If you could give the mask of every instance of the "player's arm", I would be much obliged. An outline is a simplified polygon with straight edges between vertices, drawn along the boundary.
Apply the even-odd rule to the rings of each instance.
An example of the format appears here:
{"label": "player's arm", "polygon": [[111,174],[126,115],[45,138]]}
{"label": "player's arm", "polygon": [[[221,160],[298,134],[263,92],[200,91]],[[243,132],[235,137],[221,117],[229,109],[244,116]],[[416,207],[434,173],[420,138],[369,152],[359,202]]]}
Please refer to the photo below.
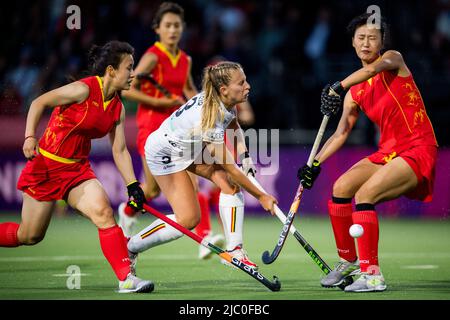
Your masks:
{"label": "player's arm", "polygon": [[[152,106],[158,108],[164,108],[171,107],[177,105],[184,103],[177,97],[172,98],[162,97],[158,98],[149,96],[140,90],[140,86],[141,82],[138,77],[134,77],[130,89],[121,91],[122,96],[129,100],[135,101],[139,103]],[[152,72],[158,61],[158,59],[156,55],[152,53],[147,53],[143,55],[134,71],[135,74],[148,74]]]}
{"label": "player's arm", "polygon": [[230,152],[226,147],[225,143],[208,143],[207,148],[210,153],[214,158],[218,164],[220,164],[223,168],[229,175],[231,179],[243,188],[258,200],[266,211],[270,211],[274,215],[274,206],[277,202],[275,198],[259,190],[248,178],[237,166],[234,161],[233,157]]}
{"label": "player's arm", "polygon": [[393,71],[398,70],[398,74],[401,76],[408,76],[410,73],[408,69],[400,52],[393,50],[388,50],[378,59],[372,63],[356,71],[341,81],[341,85],[345,91],[354,85],[355,85],[365,81],[371,78],[379,73],[383,71]]}
{"label": "player's arm", "polygon": [[137,180],[134,172],[131,157],[126,145],[126,141],[124,131],[125,109],[123,106],[122,108],[120,119],[112,130],[109,135],[111,143],[112,149],[112,153],[115,164],[124,180],[127,185]]}
{"label": "player's arm", "polygon": [[241,161],[242,165],[242,169],[246,176],[250,174],[255,177],[257,172],[256,168],[246,146],[244,134],[236,118],[234,118],[230,123],[228,127],[229,129],[233,129],[233,135],[229,141],[231,141],[234,148],[234,141],[235,141],[234,137],[236,137],[236,157]]}
{"label": "player's arm", "polygon": [[183,93],[188,100],[190,99],[198,93],[197,89],[195,86],[192,76],[191,72],[192,66],[192,61],[191,57],[188,57],[188,74],[187,79],[184,85],[183,89]]}
{"label": "player's arm", "polygon": [[89,95],[89,88],[84,82],[76,81],[48,92],[36,98],[31,104],[27,115],[25,133],[25,139],[23,147],[23,153],[27,159],[32,159],[37,151],[37,142],[36,131],[40,120],[45,109],[49,108],[53,108],[57,106],[68,105],[75,103],[80,103],[87,99]]}
{"label": "player's arm", "polygon": [[322,163],[333,154],[340,149],[347,139],[350,134],[352,129],[356,123],[359,113],[359,107],[353,99],[350,91],[348,91],[345,97],[344,101],[342,114],[337,128],[334,133],[325,143],[315,158],[319,163]]}
{"label": "player's arm", "polygon": [[233,138],[231,141],[234,148],[234,138],[235,136],[236,138],[236,155],[238,159],[242,157],[248,151],[245,143],[245,139],[244,134],[241,127],[240,126],[238,121],[237,121],[235,117],[230,123],[227,129],[232,129],[233,131],[233,136],[227,138]]}

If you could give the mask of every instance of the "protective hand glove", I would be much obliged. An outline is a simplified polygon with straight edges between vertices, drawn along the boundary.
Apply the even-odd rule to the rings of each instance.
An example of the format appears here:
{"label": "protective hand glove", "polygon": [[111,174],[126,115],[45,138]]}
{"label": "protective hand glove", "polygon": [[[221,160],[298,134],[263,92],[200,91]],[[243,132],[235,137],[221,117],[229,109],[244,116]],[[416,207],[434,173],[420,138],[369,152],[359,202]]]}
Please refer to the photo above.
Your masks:
{"label": "protective hand glove", "polygon": [[311,189],[313,185],[314,182],[320,173],[321,169],[319,161],[315,160],[314,159],[312,166],[310,167],[306,164],[298,170],[297,176],[300,180],[302,183],[303,187],[307,189]]}
{"label": "protective hand glove", "polygon": [[127,187],[129,199],[128,200],[128,204],[136,210],[142,210],[143,208],[143,204],[147,202],[146,201],[145,195],[143,191],[140,186],[140,183],[137,181],[134,182],[129,184]]}
{"label": "protective hand glove", "polygon": [[245,175],[247,176],[250,174],[254,177],[255,177],[257,172],[256,167],[253,162],[248,152],[249,151],[246,151],[243,156],[242,163],[242,168],[243,170]]}
{"label": "protective hand glove", "polygon": [[[340,82],[337,82],[332,85],[327,84],[322,91],[321,96],[321,111],[323,115],[331,116],[337,114],[342,104],[342,95],[345,91]],[[330,94],[330,88],[337,94]]]}

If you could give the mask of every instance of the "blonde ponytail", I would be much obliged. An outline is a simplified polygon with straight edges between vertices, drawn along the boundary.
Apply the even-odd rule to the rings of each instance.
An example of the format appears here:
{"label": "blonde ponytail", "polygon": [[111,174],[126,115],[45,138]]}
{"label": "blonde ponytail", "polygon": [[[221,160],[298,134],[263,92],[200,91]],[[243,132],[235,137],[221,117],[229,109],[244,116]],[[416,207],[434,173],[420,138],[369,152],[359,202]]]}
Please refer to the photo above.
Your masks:
{"label": "blonde ponytail", "polygon": [[224,113],[220,106],[220,87],[228,85],[231,79],[231,70],[243,69],[239,63],[225,61],[212,66],[209,66],[204,69],[203,76],[202,89],[204,92],[204,101],[202,111],[202,119],[201,126],[203,133],[215,127],[215,124],[219,118],[221,122],[224,117]]}

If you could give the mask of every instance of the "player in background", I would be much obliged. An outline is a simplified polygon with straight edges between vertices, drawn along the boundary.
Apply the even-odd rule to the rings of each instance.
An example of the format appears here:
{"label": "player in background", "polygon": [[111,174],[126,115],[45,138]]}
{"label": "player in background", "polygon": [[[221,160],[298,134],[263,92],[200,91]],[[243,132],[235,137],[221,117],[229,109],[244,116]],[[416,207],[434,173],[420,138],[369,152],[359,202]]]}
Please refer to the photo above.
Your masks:
{"label": "player in background", "polygon": [[[153,21],[153,29],[160,39],[152,45],[141,58],[135,70],[137,75],[142,74],[150,75],[171,93],[172,97],[167,97],[147,80],[140,80],[137,76],[133,81],[131,89],[123,92],[123,97],[138,102],[137,121],[138,128],[137,143],[137,148],[142,161],[146,181],[141,185],[148,201],[160,195],[160,190],[146,163],[144,152],[144,147],[147,137],[158,128],[167,117],[185,102],[183,97],[192,98],[197,92],[191,74],[192,59],[178,46],[184,29],[184,11],[182,7],[172,2],[163,2],[158,8]],[[205,238],[210,243],[222,246],[224,239],[220,234],[214,235],[211,230],[210,213],[208,199],[204,194],[198,191],[198,181],[194,174],[190,176],[196,188],[197,196],[200,205],[202,218],[195,230],[198,235]],[[119,218],[119,223],[127,237],[133,236],[137,215],[133,208],[126,206],[126,203],[121,203],[118,208]],[[213,252],[203,246],[199,246],[199,259],[208,259]]]}
{"label": "player in background", "polygon": [[[18,180],[18,189],[23,192],[22,220],[20,224],[8,222],[0,224],[0,247],[15,247],[23,245],[34,245],[43,240],[50,221],[53,209],[57,200],[64,199],[73,208],[92,221],[97,228],[102,251],[119,280],[119,292],[151,292],[154,286],[152,282],[139,279],[131,274],[126,240],[121,229],[116,223],[106,192],[92,170],[88,159],[92,140],[109,134],[114,161],[127,186],[130,199],[136,206],[141,207],[145,199],[144,195],[135,176],[130,155],[125,144],[124,127],[125,110],[117,92],[128,89],[133,78],[133,49],[127,42],[110,41],[102,47],[93,46],[89,54],[92,76],[74,82],[43,94],[32,102],[27,117],[23,153],[28,160]],[[44,133],[39,142],[36,136],[36,129],[43,113],[46,108],[54,108],[51,117]]]}
{"label": "player in background", "polygon": [[[200,220],[199,206],[195,194],[195,189],[187,172],[190,172],[208,179],[221,188],[220,203],[220,215],[224,227],[227,244],[227,250],[231,255],[251,268],[257,269],[257,265],[250,261],[243,247],[244,196],[239,187],[242,187],[259,200],[263,208],[273,214],[275,198],[260,191],[236,165],[233,157],[223,141],[226,128],[237,130],[237,143],[238,157],[247,152],[244,138],[236,118],[235,105],[247,100],[250,88],[241,66],[232,62],[224,62],[204,69],[202,92],[195,96],[176,111],[154,132],[147,139],[145,149],[147,164],[155,179],[172,208],[174,214],[167,216],[188,229],[194,228]],[[128,243],[131,262],[135,262],[138,254],[152,247],[180,238],[182,233],[158,219],[131,238]]]}
{"label": "player in background", "polygon": [[[352,36],[352,44],[358,57],[361,61],[362,68],[330,86],[338,95],[329,94],[330,85],[326,86],[322,92],[322,113],[328,115],[337,112],[341,104],[341,96],[348,89],[343,102],[343,111],[337,129],[324,145],[316,157],[311,168],[306,165],[299,169],[298,175],[305,183],[306,188],[310,188],[320,172],[320,165],[341,148],[351,132],[360,112],[364,112],[379,128],[381,134],[377,151],[356,163],[333,184],[332,198],[328,203],[329,213],[340,261],[334,270],[321,280],[322,287],[338,286],[344,278],[360,271],[361,275],[355,282],[345,288],[346,292],[384,291],[387,287],[379,266],[378,255],[379,226],[375,205],[404,195],[412,199],[423,201],[431,201],[432,197],[437,151],[437,143],[431,123],[426,113],[424,103],[411,73],[399,51],[389,50],[382,54],[386,25],[383,20],[376,26],[369,22],[370,14],[363,14],[350,21],[348,29]],[[365,232],[357,240],[359,260],[356,251],[354,239],[349,235],[349,229],[352,224],[360,224]],[[353,197],[356,205],[355,211],[351,204]]]}

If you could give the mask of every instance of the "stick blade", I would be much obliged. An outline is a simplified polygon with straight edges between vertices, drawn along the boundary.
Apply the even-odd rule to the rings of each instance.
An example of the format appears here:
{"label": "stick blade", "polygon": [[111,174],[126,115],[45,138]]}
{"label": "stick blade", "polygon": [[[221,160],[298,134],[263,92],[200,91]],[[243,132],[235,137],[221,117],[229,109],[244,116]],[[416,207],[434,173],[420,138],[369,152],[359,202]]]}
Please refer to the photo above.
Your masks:
{"label": "stick blade", "polygon": [[273,278],[272,286],[271,286],[270,290],[276,292],[280,291],[281,287],[281,283],[278,278],[278,277],[274,275]]}
{"label": "stick blade", "polygon": [[262,256],[262,260],[264,264],[270,264],[275,261],[276,256],[275,258],[272,253],[272,256],[269,251],[268,252],[267,250],[263,252]]}

